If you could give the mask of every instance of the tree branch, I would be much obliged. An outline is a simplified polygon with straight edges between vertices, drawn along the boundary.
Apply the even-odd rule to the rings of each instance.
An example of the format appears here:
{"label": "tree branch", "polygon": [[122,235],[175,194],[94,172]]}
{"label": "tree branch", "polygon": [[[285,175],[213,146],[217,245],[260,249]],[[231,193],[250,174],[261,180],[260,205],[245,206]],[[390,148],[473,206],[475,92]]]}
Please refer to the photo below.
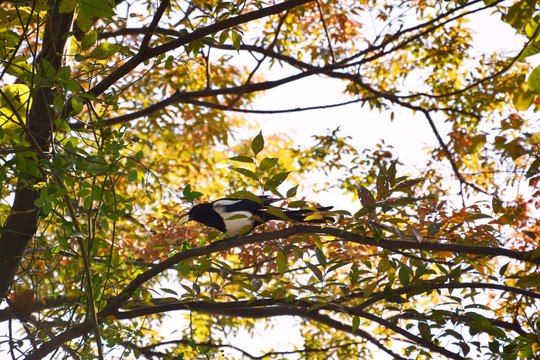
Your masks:
{"label": "tree branch", "polygon": [[155,13],[151,22],[148,27],[140,46],[139,52],[141,52],[148,48],[151,38],[155,30],[158,26],[160,20],[169,4],[170,4],[170,0],[162,0],[162,1]]}
{"label": "tree branch", "polygon": [[[521,336],[526,337],[527,333],[518,323],[514,322],[512,323],[496,319],[490,319],[486,319],[494,326],[499,328],[503,328],[514,332]],[[420,320],[425,321],[426,319],[430,320],[430,314],[416,314],[408,312],[406,313],[404,312],[392,317],[396,319],[405,319]],[[453,321],[457,320],[463,322],[473,321],[476,320],[471,317],[466,315],[449,312],[444,312],[443,317],[447,320]]]}
{"label": "tree branch", "polygon": [[131,58],[99,83],[87,92],[96,96],[101,94],[120,79],[125,76],[139,65],[145,61],[185,45],[193,41],[201,39],[207,36],[232,27],[258,19],[279,13],[296,7],[315,0],[289,0],[281,3],[234,17],[219,21],[206,27],[197,29],[188,34],[164,44],[156,47],[144,49]]}
{"label": "tree branch", "polygon": [[[221,240],[202,247],[192,248],[175,254],[148,270],[140,274],[117,295],[109,299],[106,306],[97,314],[100,320],[112,315],[118,318],[122,318],[136,314],[118,311],[140,286],[160,273],[185,260],[206,255],[240,246],[302,234],[310,234],[331,235],[345,241],[388,249],[411,249],[428,250],[490,256],[490,257],[501,256],[540,265],[540,257],[532,257],[533,252],[523,252],[502,248],[493,248],[489,247],[426,242],[420,243],[412,241],[392,240],[383,239],[378,242],[373,238],[348,232],[337,228],[308,225],[297,225],[285,229],[266,233],[260,233]],[[44,356],[54,350],[64,342],[83,335],[92,329],[91,323],[84,323],[71,328],[53,339],[33,352]],[[232,311],[239,311],[238,316],[248,314],[247,309],[241,307],[242,302],[238,300],[235,304],[237,310],[231,309],[230,305],[217,303],[213,303],[212,313],[219,314],[220,306],[230,315]],[[188,308],[185,303],[180,304],[164,304],[162,310],[165,306],[172,307],[182,307],[186,310],[193,310],[195,303],[190,303]],[[251,303],[260,306],[269,305],[268,300],[256,300]],[[351,312],[364,315],[363,311],[350,307]],[[261,314],[261,309],[256,309],[251,315]],[[291,314],[276,313],[276,315],[302,315],[297,313]],[[269,316],[268,309],[265,310],[264,316]],[[322,309],[333,309],[328,306],[323,306]],[[308,301],[303,304],[312,304]],[[297,302],[300,306],[303,302]]]}

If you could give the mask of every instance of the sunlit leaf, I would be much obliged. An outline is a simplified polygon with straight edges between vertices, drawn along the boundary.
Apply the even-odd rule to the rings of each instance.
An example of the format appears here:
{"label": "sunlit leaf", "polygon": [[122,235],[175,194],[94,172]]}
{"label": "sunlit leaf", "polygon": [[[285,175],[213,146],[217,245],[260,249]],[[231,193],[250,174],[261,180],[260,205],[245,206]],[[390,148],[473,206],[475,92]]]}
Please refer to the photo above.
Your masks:
{"label": "sunlit leaf", "polygon": [[374,197],[372,193],[367,188],[362,185],[357,185],[357,190],[358,196],[363,207],[370,207],[374,206],[376,202]]}
{"label": "sunlit leaf", "polygon": [[107,0],[80,0],[81,9],[89,18],[96,17],[103,17],[108,18],[116,14]]}
{"label": "sunlit leaf", "polygon": [[230,157],[229,159],[234,161],[246,163],[254,163],[254,159],[248,156],[244,156],[240,155],[242,156],[238,156]]}
{"label": "sunlit leaf", "polygon": [[278,270],[281,274],[284,274],[288,269],[287,258],[284,252],[280,249],[278,249],[276,256],[276,263]]}
{"label": "sunlit leaf", "polygon": [[264,139],[262,135],[262,131],[252,140],[251,147],[251,148],[254,154],[256,155],[262,151],[264,147]]}

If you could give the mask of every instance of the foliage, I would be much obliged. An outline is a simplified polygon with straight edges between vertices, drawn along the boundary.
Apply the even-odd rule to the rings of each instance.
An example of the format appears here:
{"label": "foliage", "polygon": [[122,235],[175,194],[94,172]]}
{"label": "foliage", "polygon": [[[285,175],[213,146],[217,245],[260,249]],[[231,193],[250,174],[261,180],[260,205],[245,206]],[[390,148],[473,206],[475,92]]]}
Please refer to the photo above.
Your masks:
{"label": "foliage", "polygon": [[[38,0],[3,2],[0,8],[0,243],[0,290],[2,300],[0,354],[16,359],[67,358],[293,358],[500,359],[535,359],[540,355],[539,277],[540,137],[537,123],[540,69],[530,71],[527,60],[540,51],[537,1],[521,0],[509,5],[498,1],[402,1],[290,0],[279,3],[260,1],[171,1]],[[399,122],[411,114],[422,118],[439,143],[427,151],[425,166],[411,174],[386,142],[359,151],[339,129],[339,119],[329,119],[330,132],[314,135],[312,145],[299,144],[289,134],[262,135],[248,114],[292,112],[308,109],[253,109],[253,104],[260,93],[311,76],[338,79],[352,101]],[[355,196],[355,203],[343,210],[338,195],[331,213],[336,222],[319,225],[276,221],[257,228],[253,233],[230,238],[192,222],[181,227],[176,221],[192,204],[225,196],[255,199],[261,194],[279,197],[284,208],[312,208],[318,204],[300,196],[308,181],[315,190]],[[516,56],[477,52],[469,24],[478,12],[502,17],[525,42]],[[255,350],[245,348],[245,334],[280,326],[283,315],[293,318],[298,335],[286,349],[266,341]],[[311,110],[342,104],[315,104]]]}

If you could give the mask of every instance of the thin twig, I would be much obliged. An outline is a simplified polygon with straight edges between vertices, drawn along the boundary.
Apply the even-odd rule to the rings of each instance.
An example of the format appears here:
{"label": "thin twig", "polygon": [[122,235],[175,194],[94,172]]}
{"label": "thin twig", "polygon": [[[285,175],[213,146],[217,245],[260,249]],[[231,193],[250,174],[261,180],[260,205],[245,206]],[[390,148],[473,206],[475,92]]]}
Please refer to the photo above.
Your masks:
{"label": "thin twig", "polygon": [[320,15],[320,19],[321,21],[328,41],[330,53],[331,53],[332,61],[334,63],[336,62],[336,58],[335,53],[333,49],[331,38],[324,18],[324,14],[319,0],[316,0],[317,7]]}

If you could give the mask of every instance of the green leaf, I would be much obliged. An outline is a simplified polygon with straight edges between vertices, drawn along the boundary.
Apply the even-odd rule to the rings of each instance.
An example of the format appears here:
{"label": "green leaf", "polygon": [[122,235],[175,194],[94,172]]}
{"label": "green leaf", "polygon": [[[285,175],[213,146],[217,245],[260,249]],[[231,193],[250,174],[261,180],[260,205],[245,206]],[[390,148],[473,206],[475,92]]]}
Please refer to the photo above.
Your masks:
{"label": "green leaf", "polygon": [[165,293],[172,294],[170,295],[178,296],[178,293],[175,291],[171,289],[167,288],[161,288],[160,290]]}
{"label": "green leaf", "polygon": [[260,131],[258,135],[252,140],[251,147],[254,154],[256,155],[262,151],[264,147],[264,139],[262,135],[262,131]]}
{"label": "green leaf", "polygon": [[82,50],[86,50],[88,49],[95,44],[98,38],[98,36],[97,32],[92,30],[92,31],[87,32],[81,41],[81,46]]}
{"label": "green leaf", "polygon": [[406,180],[397,184],[394,189],[396,190],[400,190],[409,189],[418,184],[426,180],[422,178],[418,178],[420,179],[412,179]]}
{"label": "green leaf", "polygon": [[540,66],[537,66],[532,72],[529,77],[528,80],[528,85],[530,90],[534,93],[538,95],[540,94]]}
{"label": "green leaf", "polygon": [[107,59],[117,53],[123,47],[119,44],[115,43],[103,42],[93,49],[88,56],[88,58],[96,59],[99,60],[103,60]]}
{"label": "green leaf", "polygon": [[266,170],[271,168],[277,165],[278,161],[278,159],[276,158],[264,158],[261,162],[259,166],[260,170]]}
{"label": "green leaf", "polygon": [[306,266],[310,269],[320,282],[321,281],[323,280],[323,274],[321,270],[315,265],[308,262],[305,262]]}
{"label": "green leaf", "polygon": [[219,37],[219,44],[221,45],[227,40],[229,36],[229,32],[226,30],[224,31],[222,31]]}
{"label": "green leaf", "polygon": [[538,53],[540,53],[540,43],[533,43],[535,44],[531,44],[525,48],[519,57],[519,60],[522,61],[526,59],[527,57],[535,55]]}
{"label": "green leaf", "polygon": [[290,173],[291,172],[283,172],[275,175],[271,178],[265,182],[264,187],[265,190],[269,190],[276,189],[280,184],[284,182]]}
{"label": "green leaf", "polygon": [[59,6],[58,11],[61,13],[68,13],[75,10],[75,9],[77,5],[77,0],[61,0],[59,4]]}
{"label": "green leaf", "polygon": [[80,30],[84,32],[88,32],[93,24],[92,20],[84,11],[80,10],[79,9],[77,16],[77,18],[76,23]]}
{"label": "green leaf", "polygon": [[259,179],[259,177],[252,171],[248,169],[243,168],[239,168],[233,167],[232,169],[237,172],[253,180],[258,181]]}
{"label": "green leaf", "polygon": [[500,212],[502,208],[502,201],[496,196],[495,195],[492,199],[492,207],[495,214],[496,212],[496,214]]}
{"label": "green leaf", "polygon": [[193,191],[192,192],[191,185],[189,184],[185,186],[183,190],[183,197],[188,201],[191,203],[193,203],[195,199],[202,197],[203,195],[201,192]]}
{"label": "green leaf", "polygon": [[53,120],[56,127],[57,131],[59,131],[67,133],[71,131],[71,129],[68,122],[65,117],[60,117]]}
{"label": "green leaf", "polygon": [[98,17],[103,17],[108,18],[116,14],[107,0],[80,0],[81,9],[89,18]]}
{"label": "green leaf", "polygon": [[377,192],[380,198],[385,199],[387,198],[388,194],[388,182],[385,174],[381,171],[378,175],[376,179],[376,184]]}
{"label": "green leaf", "polygon": [[424,322],[419,322],[418,327],[421,337],[427,340],[430,340],[431,338],[431,333],[430,328],[428,324]]}
{"label": "green leaf", "polygon": [[534,93],[528,89],[524,90],[519,89],[514,92],[514,94],[513,101],[514,105],[518,110],[525,111],[533,104],[536,97]]}
{"label": "green leaf", "polygon": [[[76,93],[80,93],[81,89],[82,89],[78,82],[75,80],[71,79],[67,79],[64,84],[64,86],[65,90],[70,91]],[[85,94],[81,94],[82,97]]]}
{"label": "green leaf", "polygon": [[231,37],[233,44],[233,46],[237,51],[240,50],[242,35],[235,31],[231,33]]}
{"label": "green leaf", "polygon": [[276,263],[278,270],[281,274],[284,274],[288,269],[287,259],[285,254],[282,249],[278,249],[276,259]]}
{"label": "green leaf", "polygon": [[61,83],[65,83],[67,80],[71,79],[71,70],[69,66],[63,66],[63,67],[59,69],[55,76]]}
{"label": "green leaf", "polygon": [[289,219],[285,213],[284,212],[284,211],[279,208],[272,206],[268,206],[266,209],[266,211],[270,214],[278,217],[283,219],[284,220],[289,220]]}
{"label": "green leaf", "polygon": [[212,263],[211,259],[209,258],[202,258],[198,268],[198,273],[201,274],[205,273],[210,267]]}
{"label": "green leaf", "polygon": [[249,191],[245,190],[241,190],[232,194],[232,197],[236,198],[247,199],[257,202],[262,204],[262,201],[260,197],[253,193]]}
{"label": "green leaf", "polygon": [[61,111],[64,105],[64,97],[61,95],[56,95],[53,100],[53,109],[58,113]]}
{"label": "green leaf", "polygon": [[457,344],[461,347],[462,352],[466,357],[469,352],[470,352],[470,346],[466,343],[462,341]]}
{"label": "green leaf", "polygon": [[289,203],[288,206],[290,208],[301,208],[305,206],[306,205],[306,201],[300,200],[296,201],[294,201]]}
{"label": "green leaf", "polygon": [[316,253],[317,260],[318,260],[320,265],[324,268],[326,268],[327,264],[327,260],[325,255],[320,248],[317,247],[315,251]]}
{"label": "green leaf", "polygon": [[358,282],[359,276],[359,271],[357,266],[354,262],[349,272],[349,277],[348,277],[350,285],[353,286]]}
{"label": "green leaf", "polygon": [[532,17],[535,10],[536,0],[521,0],[516,2],[509,8],[507,13],[501,18],[506,22],[517,30],[523,29],[528,22]]}
{"label": "green leaf", "polygon": [[228,158],[233,161],[241,162],[246,163],[254,163],[254,159],[248,156],[236,156]]}
{"label": "green leaf", "polygon": [[128,182],[132,182],[136,180],[137,180],[138,176],[138,171],[135,169],[133,169],[128,172]]}
{"label": "green leaf", "polygon": [[[289,189],[286,194],[286,197],[289,198],[296,196],[298,188],[298,185],[295,185],[295,186]],[[303,206],[305,205],[300,205]]]}
{"label": "green leaf", "polygon": [[34,200],[34,206],[38,207],[39,208],[43,207],[45,203],[45,202],[43,198],[38,198]]}
{"label": "green leaf", "polygon": [[507,263],[501,267],[499,271],[499,275],[502,276],[504,276],[507,270],[509,265],[511,264],[509,263]]}
{"label": "green leaf", "polygon": [[539,174],[540,172],[540,158],[536,158],[531,165],[528,170],[525,176],[528,179],[533,177]]}
{"label": "green leaf", "polygon": [[482,148],[486,142],[486,135],[484,134],[479,134],[475,136],[474,135],[471,139],[470,138],[471,144],[467,150],[467,154],[472,154],[479,151]]}
{"label": "green leaf", "polygon": [[533,274],[521,277],[516,283],[516,286],[520,288],[527,288],[536,287],[540,285],[540,273],[535,273],[537,274]]}
{"label": "green leaf", "polygon": [[71,103],[73,110],[72,115],[74,115],[78,114],[83,110],[83,106],[84,104],[82,100],[78,98],[75,97],[71,99]]}
{"label": "green leaf", "polygon": [[360,322],[360,318],[358,316],[354,315],[352,319],[352,330],[353,332],[357,330],[359,326]]}
{"label": "green leaf", "polygon": [[187,261],[182,261],[175,267],[177,271],[178,271],[184,276],[186,276],[190,274],[191,270],[191,264]]}
{"label": "green leaf", "polygon": [[398,276],[400,280],[401,283],[405,286],[409,286],[410,284],[410,274],[409,269],[406,265],[402,265],[399,270],[398,272]]}
{"label": "green leaf", "polygon": [[393,186],[395,182],[396,178],[396,170],[397,160],[393,160],[387,171],[387,174],[388,180],[391,186]]}

